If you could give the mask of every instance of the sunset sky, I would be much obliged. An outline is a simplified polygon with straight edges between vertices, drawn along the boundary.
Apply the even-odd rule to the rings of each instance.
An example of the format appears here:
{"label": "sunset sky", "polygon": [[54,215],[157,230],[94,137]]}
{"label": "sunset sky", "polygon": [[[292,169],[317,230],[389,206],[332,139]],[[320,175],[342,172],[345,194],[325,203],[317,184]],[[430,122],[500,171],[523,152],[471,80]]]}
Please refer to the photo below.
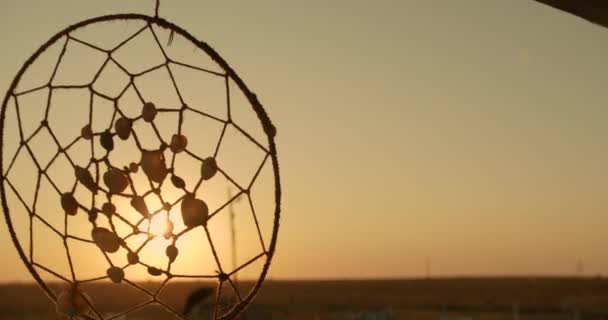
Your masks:
{"label": "sunset sky", "polygon": [[[578,18],[528,0],[498,1],[477,0],[287,1],[274,0],[238,1],[169,0],[162,2],[160,14],[213,46],[235,69],[258,96],[278,130],[277,143],[284,192],[282,218],[277,252],[270,271],[271,279],[352,278],[425,277],[425,260],[430,262],[432,276],[481,275],[574,275],[582,262],[586,275],[607,274],[608,180],[608,31]],[[56,32],[79,21],[104,14],[134,12],[152,14],[154,1],[4,0],[0,6],[2,50],[0,61],[0,87],[3,93],[27,58]],[[3,221],[0,225],[0,281],[27,280],[31,277],[17,256]]]}

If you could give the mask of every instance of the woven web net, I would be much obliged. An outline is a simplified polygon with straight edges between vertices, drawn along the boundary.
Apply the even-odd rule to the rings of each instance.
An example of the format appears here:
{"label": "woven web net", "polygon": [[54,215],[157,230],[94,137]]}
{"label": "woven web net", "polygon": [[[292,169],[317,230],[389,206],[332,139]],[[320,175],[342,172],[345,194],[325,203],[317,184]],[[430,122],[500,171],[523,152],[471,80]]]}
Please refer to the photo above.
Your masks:
{"label": "woven web net", "polygon": [[[56,302],[59,312],[75,318],[110,319],[152,317],[185,319],[183,304],[193,282],[215,287],[214,295],[203,301],[199,311],[213,318],[232,317],[249,301],[261,283],[260,274],[265,273],[272,255],[274,207],[273,189],[275,176],[268,139],[251,105],[228,72],[187,39],[148,20],[112,21],[76,28],[58,36],[28,68],[4,104],[3,191],[18,244],[23,250],[25,263],[40,277],[39,283]],[[235,248],[239,249],[239,259],[232,259]],[[236,275],[251,281],[236,281]],[[231,226],[240,233],[230,235]]]}

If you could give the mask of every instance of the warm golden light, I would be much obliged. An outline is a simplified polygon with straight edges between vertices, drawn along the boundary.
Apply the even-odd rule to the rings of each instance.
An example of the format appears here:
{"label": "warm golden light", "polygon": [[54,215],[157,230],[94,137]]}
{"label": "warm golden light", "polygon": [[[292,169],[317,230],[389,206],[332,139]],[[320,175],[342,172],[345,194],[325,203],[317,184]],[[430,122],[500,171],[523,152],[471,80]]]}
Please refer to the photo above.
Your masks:
{"label": "warm golden light", "polygon": [[171,235],[173,230],[173,223],[167,218],[167,213],[163,211],[154,216],[149,220],[142,222],[139,227],[140,231],[147,233],[152,236],[157,237],[162,236]]}

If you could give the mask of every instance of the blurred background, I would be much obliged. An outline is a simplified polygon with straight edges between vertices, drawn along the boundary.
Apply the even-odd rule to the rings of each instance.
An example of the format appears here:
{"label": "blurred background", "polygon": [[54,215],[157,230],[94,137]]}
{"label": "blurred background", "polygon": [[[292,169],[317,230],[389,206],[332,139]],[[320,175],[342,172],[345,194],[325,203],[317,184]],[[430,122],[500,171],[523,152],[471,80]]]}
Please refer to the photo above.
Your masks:
{"label": "blurred background", "polygon": [[[259,98],[278,129],[277,142],[284,191],[281,230],[267,284],[251,308],[250,318],[355,318],[386,319],[454,317],[604,317],[608,286],[602,276],[608,269],[606,227],[608,223],[608,175],[607,78],[608,30],[533,1],[375,1],[257,1],[253,2],[161,1],[160,14],[210,44],[232,65]],[[154,1],[69,1],[2,0],[0,39],[4,39],[0,88],[7,88],[24,62],[43,43],[60,30],[79,21],[104,14],[132,12],[153,14]],[[2,223],[0,236],[2,297],[42,294],[28,285],[31,280]],[[198,284],[176,284],[175,306],[181,306],[186,295]],[[241,237],[241,260],[254,253],[253,242]],[[235,168],[243,168],[252,158],[237,159],[242,149],[238,144],[233,153]],[[14,318],[23,305],[15,302],[4,307],[7,317]],[[230,252],[227,220],[222,225],[223,252]],[[260,200],[261,211],[272,216],[272,199]],[[223,185],[210,196],[218,203],[227,196]],[[144,271],[133,275],[139,282],[153,281]],[[243,285],[258,278],[254,272],[242,275]],[[53,308],[40,296],[38,311]],[[57,121],[69,123],[69,111],[63,111]],[[271,195],[271,184],[259,187],[264,195]],[[122,35],[137,26],[115,28]],[[192,260],[185,268],[196,269],[201,265]]]}

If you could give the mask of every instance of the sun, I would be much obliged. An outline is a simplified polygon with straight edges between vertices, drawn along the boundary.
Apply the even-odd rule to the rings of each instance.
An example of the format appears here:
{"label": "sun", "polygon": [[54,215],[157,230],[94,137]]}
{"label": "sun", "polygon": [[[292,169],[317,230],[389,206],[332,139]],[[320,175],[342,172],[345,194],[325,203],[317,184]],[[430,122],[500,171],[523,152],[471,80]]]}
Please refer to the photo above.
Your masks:
{"label": "sun", "polygon": [[166,211],[162,211],[157,214],[153,216],[150,220],[144,220],[139,226],[140,231],[154,237],[161,237],[169,238],[173,234],[174,228],[174,224],[169,218]]}

